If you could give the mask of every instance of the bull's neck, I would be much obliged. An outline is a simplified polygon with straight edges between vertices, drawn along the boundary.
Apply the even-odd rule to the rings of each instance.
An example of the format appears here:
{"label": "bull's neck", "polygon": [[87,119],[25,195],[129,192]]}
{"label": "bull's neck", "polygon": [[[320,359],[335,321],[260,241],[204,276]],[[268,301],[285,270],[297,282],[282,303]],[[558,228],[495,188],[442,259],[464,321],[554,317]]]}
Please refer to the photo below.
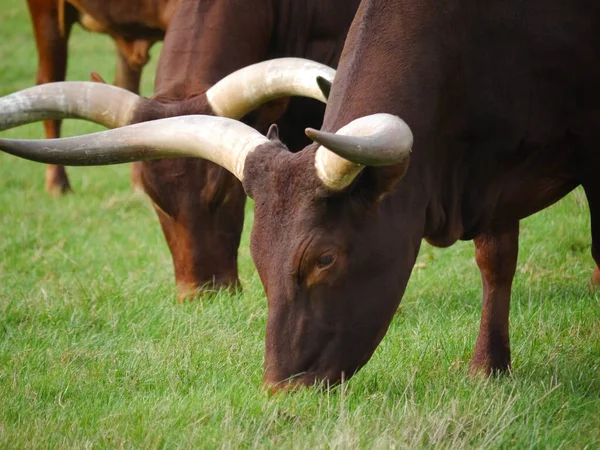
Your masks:
{"label": "bull's neck", "polygon": [[[327,106],[323,129],[334,132],[358,117],[384,112],[398,115],[409,125],[414,135],[414,144],[409,168],[404,179],[399,182],[388,202],[393,213],[389,220],[402,220],[405,230],[410,219],[411,235],[423,237],[436,236],[440,245],[449,245],[462,236],[460,213],[460,193],[445,189],[440,190],[441,180],[456,178],[454,174],[445,172],[450,167],[444,163],[447,153],[442,139],[447,130],[454,130],[452,111],[445,110],[445,105],[460,103],[461,92],[448,85],[446,80],[452,80],[457,60],[452,48],[458,48],[458,38],[447,24],[445,15],[437,2],[423,1],[398,1],[389,6],[380,0],[363,1],[350,30]],[[441,122],[447,129],[440,129]]]}
{"label": "bull's neck", "polygon": [[280,0],[274,2],[275,17],[268,58],[274,58],[291,56],[304,58],[320,62],[331,67],[337,67],[338,63],[348,30],[361,0]]}
{"label": "bull's neck", "polygon": [[232,72],[267,59],[282,57],[302,57],[336,67],[347,31],[359,0],[296,1],[256,0],[235,3],[235,7],[229,2],[212,0],[208,1],[182,0],[170,24],[158,64],[155,87],[155,99],[164,102],[186,100],[202,94],[213,85]]}
{"label": "bull's neck", "polygon": [[235,7],[230,2],[182,0],[174,15],[165,39],[158,65],[155,86],[155,98],[162,101],[185,100],[204,93],[208,88],[230,73],[264,59],[269,47],[269,41],[273,25],[272,0],[255,0],[251,2],[236,2]]}

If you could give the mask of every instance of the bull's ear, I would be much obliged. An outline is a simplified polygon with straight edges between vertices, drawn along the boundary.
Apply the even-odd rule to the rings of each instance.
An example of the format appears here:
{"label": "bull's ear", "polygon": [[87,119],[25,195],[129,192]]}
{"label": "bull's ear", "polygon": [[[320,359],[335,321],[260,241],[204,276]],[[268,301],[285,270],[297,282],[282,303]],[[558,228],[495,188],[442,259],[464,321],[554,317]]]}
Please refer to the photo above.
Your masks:
{"label": "bull's ear", "polygon": [[106,82],[97,72],[93,71],[90,74],[90,78],[92,82],[96,82],[100,83],[107,84]]}
{"label": "bull's ear", "polygon": [[265,184],[269,183],[270,174],[277,173],[282,171],[282,167],[286,167],[289,163],[288,159],[291,153],[283,143],[274,136],[277,130],[276,126],[271,126],[268,136],[270,141],[262,144],[257,147],[247,155],[244,165],[242,184],[245,192],[247,196],[255,200],[257,195],[264,190]]}
{"label": "bull's ear", "polygon": [[269,128],[267,133],[266,136],[269,140],[280,140],[279,137],[279,132],[277,124],[271,124]]}
{"label": "bull's ear", "polygon": [[317,83],[322,93],[326,99],[328,99],[330,94],[332,83],[332,82],[320,76],[317,76]]}
{"label": "bull's ear", "polygon": [[409,162],[408,157],[405,162],[387,167],[366,167],[350,189],[353,190],[352,194],[357,195],[370,203],[380,204],[389,194],[393,192],[408,170]]}

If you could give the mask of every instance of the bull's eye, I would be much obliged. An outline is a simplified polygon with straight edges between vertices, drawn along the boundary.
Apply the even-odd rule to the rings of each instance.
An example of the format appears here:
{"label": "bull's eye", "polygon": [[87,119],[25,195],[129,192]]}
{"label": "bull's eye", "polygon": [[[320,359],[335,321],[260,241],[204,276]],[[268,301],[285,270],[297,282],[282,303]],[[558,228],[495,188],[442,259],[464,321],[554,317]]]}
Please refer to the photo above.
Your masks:
{"label": "bull's eye", "polygon": [[329,253],[325,253],[319,257],[316,264],[317,268],[321,270],[330,267],[335,262],[336,258],[335,254]]}

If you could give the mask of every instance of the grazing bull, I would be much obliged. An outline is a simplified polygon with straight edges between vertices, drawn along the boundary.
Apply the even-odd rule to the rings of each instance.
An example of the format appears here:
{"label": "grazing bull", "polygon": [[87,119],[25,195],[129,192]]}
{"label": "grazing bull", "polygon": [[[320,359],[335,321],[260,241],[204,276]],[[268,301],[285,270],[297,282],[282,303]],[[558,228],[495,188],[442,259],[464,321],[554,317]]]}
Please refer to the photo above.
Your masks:
{"label": "grazing bull", "polygon": [[367,362],[384,335],[402,296],[423,238],[437,246],[448,246],[460,239],[473,239],[483,282],[483,312],[470,370],[487,374],[511,367],[508,319],[511,286],[516,267],[520,219],[549,206],[580,184],[585,190],[591,210],[592,256],[600,263],[600,182],[596,174],[600,156],[596,149],[600,131],[600,35],[600,5],[581,0],[472,2],[457,0],[443,5],[433,0],[363,0],[352,25],[326,109],[323,131],[306,130],[317,143],[293,154],[277,139],[264,137],[239,123],[204,117],[175,118],[52,143],[50,154],[46,142],[0,140],[0,149],[42,162],[100,163],[178,155],[201,155],[221,164],[242,181],[246,193],[255,200],[255,217],[250,249],[267,295],[269,307],[266,336],[265,383],[276,386],[305,385],[324,380],[334,382],[353,374]]}
{"label": "grazing bull", "polygon": [[[133,110],[124,113],[123,94],[116,92],[110,96],[106,87],[96,86],[94,98],[99,101],[89,103],[89,110],[81,111],[78,117],[85,118],[113,127],[165,117],[195,114],[221,115],[238,119],[262,102],[275,97],[265,90],[265,80],[256,80],[246,93],[256,92],[260,96],[245,103],[240,101],[240,93],[230,92],[231,82],[216,88],[215,84],[230,73],[257,62],[286,56],[307,58],[331,66],[336,66],[349,28],[360,0],[237,0],[182,0],[176,10],[167,33],[158,64],[154,100],[150,101],[128,97]],[[217,165],[201,160],[182,159],[148,162],[143,164],[142,177],[145,190],[152,200],[173,258],[176,280],[180,300],[203,288],[238,287],[237,254],[243,223],[245,197],[242,186],[234,177]],[[271,123],[278,121],[282,137],[292,149],[299,150],[310,142],[302,131],[306,126],[320,127],[325,107],[319,102],[296,98],[288,103],[286,99],[272,102],[247,119],[248,123],[264,132]],[[68,105],[77,102],[80,94],[73,90],[70,97],[46,105],[46,114],[58,117],[73,117]],[[121,117],[116,122],[98,114],[106,110],[107,96],[116,98],[111,105],[111,117]],[[232,99],[217,108],[213,96],[224,98],[226,90]],[[57,98],[55,87],[50,86],[39,95]],[[304,87],[300,87],[294,94],[305,96]],[[322,75],[329,79],[332,73],[326,70]],[[314,86],[316,72],[309,81]],[[319,92],[316,98],[325,101]]]}
{"label": "grazing bull", "polygon": [[[142,69],[149,59],[149,49],[157,41],[163,39],[167,26],[179,0],[135,0],[131,1],[101,0],[27,0],[34,31],[39,59],[37,78],[37,84],[59,81],[64,81],[66,72],[68,40],[73,25],[78,22],[89,31],[109,34],[115,43],[117,50],[117,64],[115,85],[138,93]],[[51,165],[46,169],[46,189],[53,194],[63,194],[71,189],[64,167]],[[45,134],[47,138],[59,137],[61,124],[59,120],[45,122]],[[139,168],[131,172],[134,184],[139,184]]]}

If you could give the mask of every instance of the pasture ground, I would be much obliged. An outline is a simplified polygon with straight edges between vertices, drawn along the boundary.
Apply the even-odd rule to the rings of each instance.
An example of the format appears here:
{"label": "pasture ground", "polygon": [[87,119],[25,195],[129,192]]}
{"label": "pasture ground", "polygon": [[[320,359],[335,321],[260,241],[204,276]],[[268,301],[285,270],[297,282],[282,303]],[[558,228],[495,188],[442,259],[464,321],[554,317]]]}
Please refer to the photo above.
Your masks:
{"label": "pasture ground", "polygon": [[[323,393],[311,389],[289,395],[268,396],[261,388],[266,301],[248,252],[248,232],[253,218],[250,204],[239,258],[244,292],[238,295],[219,293],[197,302],[176,304],[170,256],[148,200],[131,192],[128,166],[69,169],[75,195],[50,200],[43,190],[43,166],[0,154],[0,448],[101,448],[105,447],[294,448],[597,448],[600,444],[600,296],[587,287],[593,264],[590,255],[589,214],[581,189],[548,210],[523,221],[519,263],[513,294],[511,324],[514,374],[486,381],[465,378],[478,327],[481,289],[471,243],[461,243],[443,251],[424,245],[402,304],[385,339],[368,365],[345,386]],[[18,0],[0,0],[0,91],[2,95],[30,86],[35,78],[36,58],[25,2]],[[74,30],[68,79],[87,80],[91,69],[112,80],[114,59],[109,39]],[[1,136],[42,138],[40,123],[6,132]],[[67,135],[86,133],[99,128],[71,120],[64,128]],[[158,47],[144,81],[144,94],[150,95]]]}

